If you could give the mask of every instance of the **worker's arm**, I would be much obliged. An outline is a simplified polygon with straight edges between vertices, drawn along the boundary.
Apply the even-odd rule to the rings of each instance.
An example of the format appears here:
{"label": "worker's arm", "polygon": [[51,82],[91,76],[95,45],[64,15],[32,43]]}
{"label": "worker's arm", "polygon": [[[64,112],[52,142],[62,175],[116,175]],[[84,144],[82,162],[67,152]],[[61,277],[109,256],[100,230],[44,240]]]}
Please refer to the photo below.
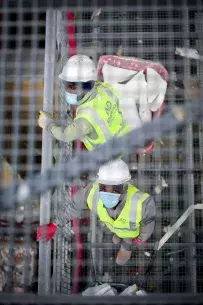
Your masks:
{"label": "worker's arm", "polygon": [[93,183],[89,183],[85,188],[81,188],[73,197],[71,201],[62,208],[59,212],[55,220],[55,222],[58,227],[62,227],[69,221],[75,218],[80,218],[82,213],[82,210],[84,210],[88,209],[87,204],[87,199],[90,191],[92,187]]}
{"label": "worker's arm", "polygon": [[87,200],[90,190],[92,186],[92,182],[84,188],[78,191],[78,192],[71,201],[64,206],[58,213],[58,214],[53,222],[52,220],[49,224],[42,225],[38,227],[37,232],[37,240],[46,239],[44,240],[48,242],[55,234],[58,228],[62,228],[69,221],[75,218],[80,218],[82,210],[88,209],[87,208]]}
{"label": "worker's arm", "polygon": [[94,131],[94,129],[90,123],[85,119],[83,118],[75,119],[72,124],[66,127],[64,127],[57,125],[53,118],[53,116],[46,112],[41,110],[39,116],[38,120],[38,124],[41,128],[45,129],[49,132],[50,132],[53,137],[58,140],[65,142],[70,142],[77,139],[81,139]]}
{"label": "worker's arm", "polygon": [[150,196],[144,201],[143,205],[142,214],[142,219],[140,227],[140,234],[138,237],[142,242],[147,241],[153,232],[154,231],[155,223],[156,209],[154,200],[152,196]]}
{"label": "worker's arm", "polygon": [[81,139],[92,132],[93,131],[93,127],[92,126],[86,119],[80,118],[79,119],[75,119],[72,124],[64,128],[65,127],[58,126],[55,122],[51,122],[46,128],[55,139],[65,142],[69,142],[73,141],[77,139]]}

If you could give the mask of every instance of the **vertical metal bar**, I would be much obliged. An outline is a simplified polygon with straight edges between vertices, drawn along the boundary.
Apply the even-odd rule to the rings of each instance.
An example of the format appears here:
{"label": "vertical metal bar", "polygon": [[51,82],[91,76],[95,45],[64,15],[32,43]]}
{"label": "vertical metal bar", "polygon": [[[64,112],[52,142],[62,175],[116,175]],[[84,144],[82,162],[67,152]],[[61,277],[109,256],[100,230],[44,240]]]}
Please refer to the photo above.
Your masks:
{"label": "vertical metal bar", "polygon": [[[77,294],[79,290],[79,285],[80,277],[82,273],[83,250],[83,237],[80,231],[80,220],[78,219],[72,219],[72,226],[74,233],[74,239],[76,246],[76,262],[73,275],[73,279],[72,292],[73,294]],[[73,56],[77,54],[77,44],[75,34],[74,16],[74,12],[72,11],[68,11],[66,17],[67,15],[67,23],[68,21],[67,30],[68,37],[69,53],[69,57]],[[82,148],[82,144],[83,143],[78,140],[76,140],[76,151],[81,150]],[[77,191],[77,187],[73,184],[71,187],[71,195],[73,196],[75,195]],[[75,108],[73,112],[74,119],[76,115]],[[65,195],[68,195],[67,191]]]}
{"label": "vertical metal bar", "polygon": [[[49,112],[53,110],[54,79],[55,48],[56,44],[56,11],[52,9],[48,9],[46,13],[46,28],[45,51],[44,81],[44,89],[43,110]],[[48,294],[50,289],[50,279],[51,257],[51,243],[45,243],[42,241],[40,241],[39,246],[39,267],[38,290],[38,294]],[[41,171],[43,172],[52,165],[52,139],[45,129],[42,133],[42,162]],[[46,224],[50,222],[51,204],[51,192],[47,192],[41,196],[40,201],[40,225]]]}
{"label": "vertical metal bar", "polygon": [[[198,35],[197,50],[198,50],[200,55],[202,55],[203,53],[203,29],[202,20],[203,22],[203,13],[198,13],[196,16],[196,31]],[[199,125],[199,161],[202,166],[203,164],[203,123],[202,121]],[[203,61],[197,61],[197,74],[200,80],[200,95],[201,101],[203,98]],[[203,203],[203,174],[201,174],[201,200]]]}
{"label": "vertical metal bar", "polygon": [[[153,31],[152,35],[153,39],[153,44],[154,52],[152,52],[153,56],[152,60],[155,62],[159,61],[158,60],[159,54],[159,32],[158,7],[157,0],[154,3],[153,8],[154,8],[152,21]],[[159,179],[161,179],[161,144],[159,140],[157,140],[155,146],[156,144],[152,158],[153,156],[153,164],[155,168],[155,176],[153,180],[151,177],[151,183],[154,189],[155,180],[159,183]],[[162,228],[162,197],[161,193],[159,194],[155,194],[155,198],[154,199],[156,203],[157,211],[160,211],[160,216],[156,217],[156,239],[160,239],[162,234],[161,230]],[[160,265],[161,267],[163,262],[162,257],[160,253],[159,257],[160,258],[156,260],[156,266],[157,270],[160,270]],[[160,281],[157,281],[157,286],[156,286],[159,292],[161,289],[161,285]]]}
{"label": "vertical metal bar", "polygon": [[[169,162],[171,163],[170,166],[174,171],[173,170],[170,176],[170,183],[169,187],[171,191],[170,194],[170,198],[168,203],[170,206],[170,223],[173,224],[176,220],[179,214],[179,211],[178,207],[179,205],[179,201],[177,189],[179,185],[179,183],[176,170],[178,168],[178,164],[177,160],[178,156],[177,151],[177,143],[174,134],[169,134],[169,140],[170,145],[169,150],[172,149],[172,153],[170,152],[169,151],[170,158]],[[169,73],[175,71],[174,54],[174,34],[175,36],[173,25],[173,9],[168,10],[169,16],[171,22],[169,27],[170,31],[170,42],[168,48],[168,57],[170,70]],[[177,273],[173,272],[171,278],[171,290],[174,292],[179,292],[179,286],[178,288],[179,283],[178,272]],[[175,94],[174,90],[171,90],[170,95],[170,103],[173,103],[175,100]],[[170,241],[175,243],[175,251],[178,250],[178,244],[176,245],[175,237]],[[170,0],[167,4],[172,4]]]}
{"label": "vertical metal bar", "polygon": [[[99,25],[99,16],[95,16],[93,19],[93,23],[92,40],[92,44],[95,45],[95,52],[93,58],[92,58],[96,65],[98,61],[98,48],[100,43],[98,39],[100,30]],[[95,8],[96,10],[96,5]]]}
{"label": "vertical metal bar", "polygon": [[[146,156],[140,155],[137,156],[137,185],[139,189],[144,191],[145,181],[144,171],[146,167]],[[138,9],[139,15],[140,16],[136,18],[136,30],[140,31],[139,30],[139,26],[142,30],[143,28],[143,24],[144,14],[146,10],[144,6],[143,8],[142,1],[140,0],[138,2],[139,11]],[[142,43],[137,46],[137,49],[137,54],[139,58],[143,58],[143,52],[144,54],[143,45]],[[139,37],[139,38],[142,42],[143,37]],[[136,45],[137,45],[137,41],[136,40]],[[122,38],[122,42],[123,44],[123,40]],[[136,158],[134,158],[135,159],[136,161]],[[139,25],[138,27],[138,23]],[[145,190],[146,192],[146,189]]]}
{"label": "vertical metal bar", "polygon": [[[203,53],[203,23],[202,25],[203,18],[203,14],[202,12],[198,12],[195,17],[195,24],[198,41],[196,42],[197,44],[197,51],[198,49],[200,55],[202,55]],[[203,164],[203,122],[199,122],[199,135],[198,133],[199,140],[199,154],[198,163],[197,165],[201,168]],[[203,61],[196,61],[197,65],[197,76],[199,77],[200,81],[200,99],[202,102],[203,98]],[[202,203],[203,201],[203,174],[201,170],[200,179],[200,199]],[[197,272],[197,285],[198,293],[199,291],[198,287],[201,281],[201,272],[199,272],[199,265],[198,263]],[[201,215],[203,220],[203,211],[202,211]],[[201,3],[199,3],[199,7],[201,7]]]}
{"label": "vertical metal bar", "polygon": [[[56,236],[54,240],[53,266],[53,275],[52,279],[53,287],[52,293],[61,293],[62,269],[62,257],[61,259],[62,253],[62,234],[61,229]],[[62,60],[67,58],[67,39],[65,39],[65,26],[63,23],[63,12],[57,9],[56,14],[56,38],[58,49],[58,60]],[[67,111],[67,106],[63,103],[60,102],[60,99],[63,100],[62,93],[60,89],[60,85],[57,85],[55,89],[54,99],[55,99],[56,114],[56,118],[62,120],[62,119]],[[58,213],[58,209],[62,208],[61,205],[63,202],[65,205],[65,198],[64,189],[65,188],[61,187],[56,189],[53,198],[54,196],[54,200],[53,211],[55,217]],[[58,146],[58,155],[54,153],[54,158],[59,160],[66,159],[62,157],[65,150],[65,143],[61,142]],[[54,146],[54,150],[57,149]],[[58,113],[58,118],[57,116]],[[59,147],[60,144],[60,149]]]}
{"label": "vertical metal bar", "polygon": [[[33,175],[35,163],[34,162],[34,147],[35,139],[36,133],[35,135],[36,115],[36,89],[38,89],[36,85],[37,83],[37,57],[38,49],[37,47],[38,37],[37,33],[38,29],[38,14],[35,12],[32,13],[31,27],[32,31],[33,39],[31,43],[30,58],[30,73],[28,78],[30,85],[29,99],[27,107],[28,111],[27,124],[28,122],[27,141],[29,150],[27,154],[26,175],[28,178]],[[32,219],[31,214],[33,202],[34,201],[30,200],[24,207],[24,216],[25,214],[24,221],[25,227],[24,232],[24,236],[26,251],[27,254],[25,259],[24,274],[24,286],[26,290],[29,285],[29,272],[30,256],[31,242],[30,238],[31,234],[31,223]],[[33,4],[32,10],[34,10],[34,6]]]}
{"label": "vertical metal bar", "polygon": [[[195,212],[189,217],[189,227],[191,228],[191,232],[188,236],[190,244],[191,245],[189,251],[190,251],[190,255],[189,259],[190,263],[189,265],[191,270],[190,269],[191,274],[190,279],[191,277],[191,292],[195,294],[197,289],[196,288],[196,261],[194,257],[196,252],[195,247],[195,238],[194,234],[195,226]],[[190,123],[186,129],[186,133],[185,137],[186,145],[186,168],[190,169],[194,168],[194,161],[193,138],[193,127]],[[188,205],[192,205],[195,203],[194,188],[194,175],[192,171],[188,171],[186,177],[187,193],[187,199]],[[187,6],[183,6],[184,18],[184,34],[183,32],[184,40],[184,47],[189,47],[188,32],[189,34],[189,12]],[[190,63],[188,58],[184,58],[184,78],[190,77]]]}
{"label": "vertical metal bar", "polygon": [[[8,44],[8,40],[6,39],[8,36],[8,15],[7,4],[7,0],[3,0],[2,6],[4,9],[4,13],[1,13],[2,18],[1,19],[2,24],[1,29],[0,37],[1,39],[1,46],[0,67],[0,158],[5,155],[4,154],[4,149],[5,143],[4,145],[5,137],[4,133],[5,119],[5,109],[6,81],[7,77],[6,76],[6,59]],[[2,182],[2,160],[0,160],[0,186]]]}
{"label": "vertical metal bar", "polygon": [[[69,240],[71,240],[71,221],[66,224],[59,233],[54,240],[53,281],[53,292],[59,293],[64,292],[70,295],[71,291],[71,286],[73,281],[71,277],[72,267],[73,269],[72,258],[70,255],[66,256],[63,254],[67,252],[67,247],[71,251],[72,244]],[[58,57],[58,61],[57,74],[59,73],[59,69],[61,71],[67,59],[68,53],[68,47],[70,43],[68,39],[67,30],[68,25],[67,24],[67,14],[65,11],[57,10],[57,31],[56,38],[59,49]],[[72,120],[72,111],[69,105],[64,99],[64,95],[58,77],[57,78],[58,82],[56,87],[55,94],[55,98],[56,116],[62,126],[67,126]],[[68,205],[71,199],[71,189],[68,184],[60,187],[56,189],[55,194],[54,215],[57,215],[59,210],[63,208],[64,205]],[[54,157],[58,162],[62,164],[68,160],[72,154],[72,143],[67,143],[59,141],[60,142],[55,143],[56,146],[54,150],[57,152]],[[68,238],[67,242],[64,242],[64,235]],[[64,285],[65,281],[67,283]],[[73,49],[70,51],[73,52]]]}
{"label": "vertical metal bar", "polygon": [[[98,49],[99,43],[98,39],[99,31],[99,16],[95,16],[94,18],[93,16],[92,35],[92,45],[95,46],[95,52],[92,59],[97,66],[98,58]],[[96,244],[97,240],[97,235],[99,239],[102,240],[101,232],[99,229],[98,235],[96,234],[98,230],[97,229],[99,226],[96,215],[95,213],[91,212],[90,215],[91,244],[94,245]],[[103,249],[97,248],[99,249],[92,248],[91,246],[92,256],[92,261],[94,265],[94,269],[97,270],[98,263],[97,262],[97,258],[99,261],[99,266],[102,261]],[[95,4],[95,10],[98,9]],[[98,254],[98,259],[97,256],[97,252]],[[103,275],[101,274],[100,274],[101,276]]]}

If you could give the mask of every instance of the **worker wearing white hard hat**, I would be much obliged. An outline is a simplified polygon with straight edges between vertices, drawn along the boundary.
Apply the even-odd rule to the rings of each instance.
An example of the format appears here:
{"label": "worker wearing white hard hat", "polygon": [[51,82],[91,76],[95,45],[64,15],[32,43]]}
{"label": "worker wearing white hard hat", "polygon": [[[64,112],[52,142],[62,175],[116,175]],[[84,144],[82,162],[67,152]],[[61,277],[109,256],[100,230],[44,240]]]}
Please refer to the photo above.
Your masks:
{"label": "worker wearing white hard hat", "polygon": [[70,142],[77,139],[82,140],[88,150],[92,150],[104,143],[112,137],[115,136],[121,136],[130,131],[130,127],[123,118],[119,104],[119,93],[110,85],[103,82],[97,82],[97,73],[95,64],[87,55],[75,55],[70,58],[65,65],[62,72],[59,76],[62,82],[63,86],[64,99],[69,104],[78,106],[77,109],[76,116],[72,124],[65,128],[57,125],[51,115],[41,111],[38,122],[39,126],[49,131],[54,138],[66,142]]}
{"label": "worker wearing white hard hat", "polygon": [[135,243],[139,246],[146,242],[153,232],[155,224],[155,204],[153,199],[149,194],[139,191],[136,187],[129,183],[131,176],[127,165],[123,160],[119,159],[100,167],[97,177],[93,183],[89,183],[86,187],[78,192],[71,203],[67,206],[64,207],[55,223],[51,223],[38,228],[37,239],[39,240],[45,237],[48,241],[53,236],[58,227],[62,226],[68,221],[74,218],[81,216],[81,211],[87,209],[95,212],[101,222],[105,224],[108,229],[113,233],[113,242],[116,244],[120,244],[120,249],[115,260],[118,265],[124,265],[131,257],[133,247],[133,243]]}

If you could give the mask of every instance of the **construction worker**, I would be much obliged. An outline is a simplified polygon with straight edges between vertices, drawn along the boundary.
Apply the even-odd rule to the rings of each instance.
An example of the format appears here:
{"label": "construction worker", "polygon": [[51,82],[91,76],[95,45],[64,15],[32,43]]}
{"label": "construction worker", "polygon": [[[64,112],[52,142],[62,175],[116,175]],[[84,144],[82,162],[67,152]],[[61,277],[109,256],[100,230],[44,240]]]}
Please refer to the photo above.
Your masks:
{"label": "construction worker", "polygon": [[72,219],[81,217],[82,210],[89,209],[95,212],[102,223],[104,223],[109,230],[114,233],[113,238],[113,243],[118,244],[120,243],[121,246],[116,258],[116,263],[119,265],[123,265],[130,259],[132,252],[132,246],[134,242],[139,246],[146,242],[153,232],[155,224],[155,204],[153,199],[149,194],[141,192],[134,186],[128,183],[131,177],[127,164],[123,160],[119,159],[100,167],[97,177],[94,182],[89,183],[86,187],[80,190],[73,198],[73,199],[68,206],[64,207],[54,222],[38,227],[37,234],[37,240],[46,239],[47,241],[53,237],[58,227],[62,227],[66,223]]}
{"label": "construction worker", "polygon": [[122,114],[119,107],[119,94],[109,84],[102,82],[96,82],[97,74],[94,62],[87,55],[75,55],[70,58],[65,65],[62,72],[59,76],[63,84],[64,97],[67,103],[69,104],[78,106],[76,116],[72,124],[64,128],[56,124],[50,114],[40,111],[38,122],[39,126],[49,131],[53,137],[60,141],[69,142],[78,139],[83,142],[88,150],[92,150],[104,143],[113,136],[123,135],[130,131],[130,127],[123,118]]}

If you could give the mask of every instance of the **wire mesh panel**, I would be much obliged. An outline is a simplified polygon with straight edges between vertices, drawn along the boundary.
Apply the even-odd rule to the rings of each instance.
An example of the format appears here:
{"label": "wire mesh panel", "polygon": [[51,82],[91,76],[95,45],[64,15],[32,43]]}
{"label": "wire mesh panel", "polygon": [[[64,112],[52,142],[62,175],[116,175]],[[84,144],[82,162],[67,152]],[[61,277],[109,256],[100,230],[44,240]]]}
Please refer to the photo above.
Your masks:
{"label": "wire mesh panel", "polygon": [[[7,6],[8,2],[4,2],[0,12],[1,20],[1,109],[1,135],[0,139],[1,155],[1,185],[5,188],[12,184],[15,179],[20,181],[31,176],[35,173],[40,171],[41,155],[41,130],[37,128],[36,120],[38,113],[42,106],[43,84],[43,72],[45,33],[45,11],[38,12],[29,10],[24,10],[20,0],[18,8],[14,10]],[[11,211],[5,213],[1,210],[1,291],[8,291],[21,292],[31,290],[36,292],[37,286],[37,260],[38,248],[35,237],[36,226],[39,221],[39,199],[34,201],[30,198],[26,205],[20,203],[13,207]]]}
{"label": "wire mesh panel", "polygon": [[[65,294],[80,293],[88,287],[103,283],[109,283],[120,292],[126,287],[134,284],[150,293],[185,293],[196,294],[202,292],[202,126],[200,122],[201,106],[198,113],[195,102],[200,98],[202,71],[202,5],[190,6],[183,2],[180,6],[174,6],[170,0],[166,6],[160,6],[155,2],[150,6],[144,6],[141,2],[136,6],[113,6],[109,4],[103,7],[78,5],[72,7],[65,3],[56,8],[38,7],[34,2],[30,8],[27,1],[18,1],[16,8],[12,7],[12,1],[4,1],[0,14],[1,55],[0,102],[0,169],[1,177],[0,201],[1,207],[0,228],[0,291],[7,292],[29,291],[33,293]],[[44,128],[43,133],[38,124],[38,111],[43,110],[49,112],[51,119],[63,130],[73,122],[74,107],[67,103],[64,93],[64,85],[58,77],[68,58],[75,53],[89,55],[97,66],[97,75],[100,82],[107,80],[106,67],[111,70],[117,82],[113,86],[126,85],[132,79],[124,80],[123,75],[130,71],[132,77],[137,73],[143,76],[143,83],[149,84],[149,73],[156,71],[156,76],[167,88],[157,109],[144,127],[125,136],[112,140],[90,152],[84,151],[75,153],[75,144],[66,139],[58,140],[51,137],[49,128]],[[73,206],[72,190],[75,185],[81,189],[89,183],[93,183],[100,165],[120,155],[128,164],[132,178],[130,182],[143,192],[147,192],[152,195],[156,203],[156,227],[151,237],[141,246],[131,244],[132,254],[127,263],[122,266],[116,263],[116,258],[121,245],[112,243],[113,233],[87,208],[78,216],[82,220],[74,222],[66,211]],[[57,221],[58,229],[52,241],[46,242],[40,240],[39,247],[36,241],[36,229],[39,224],[43,225],[52,220]],[[123,96],[120,92],[119,99],[124,118],[131,112],[130,95],[127,90]],[[188,53],[190,48],[197,49],[200,54],[198,59],[190,59]],[[130,88],[136,96],[136,88],[145,93],[133,82]],[[195,109],[194,113],[184,112],[182,107],[187,104],[188,109]],[[187,119],[187,126],[181,129],[175,127],[183,124],[183,119]],[[185,48],[181,58],[176,48]],[[76,39],[77,49],[73,50],[72,39]],[[70,22],[75,30],[70,35]],[[152,87],[159,87],[158,80]],[[137,112],[143,107],[141,102]],[[70,13],[74,20],[70,21]],[[83,141],[83,136],[77,138]],[[172,226],[178,221],[177,226]],[[199,121],[193,121],[197,117]]]}
{"label": "wire mesh panel", "polygon": [[[177,46],[183,46],[197,48],[196,42],[195,21],[199,8],[189,8],[185,6],[175,8],[171,6],[159,8],[154,4],[152,8],[141,7],[133,9],[123,8],[122,13],[114,8],[103,9],[99,17],[99,32],[98,36],[102,42],[103,54],[115,54],[122,44],[123,56],[133,56],[162,63],[169,73],[170,80],[166,102],[167,106],[183,103],[187,99],[191,100],[191,94],[195,94],[195,98],[199,98],[199,84],[197,72],[198,62],[187,59],[182,59],[174,54]],[[188,207],[198,201],[199,197],[195,198],[197,194],[194,189],[195,183],[199,184],[195,176],[199,174],[190,169],[196,168],[195,163],[194,153],[198,151],[199,144],[197,139],[198,131],[192,130],[192,125],[183,133],[178,133],[176,138],[173,134],[156,140],[156,147],[151,155],[138,156],[137,170],[132,181],[141,189],[149,192],[153,192],[157,206],[156,233],[152,240],[159,239],[167,230],[182,214]],[[160,253],[156,263],[156,267],[147,289],[152,291],[169,292],[182,292],[188,289],[192,292],[196,292],[196,288],[197,267],[195,258],[190,260],[191,264],[187,263],[188,255],[194,257],[196,251],[194,246],[195,240],[194,230],[196,230],[194,213],[184,225],[170,240],[170,245]],[[90,239],[101,243],[101,236],[103,232],[103,242],[100,250],[98,245],[96,251],[96,257],[92,259],[95,263],[96,275],[96,281],[120,282],[128,284],[141,281],[149,261],[144,250],[136,250],[128,265],[122,268],[115,265],[115,248],[111,243],[112,236],[98,223],[98,229],[91,232],[97,237]],[[76,34],[79,42],[91,40],[91,25],[89,20],[85,22],[89,17],[86,12],[78,15],[82,20],[75,20],[79,30]],[[160,193],[156,194],[155,187],[163,182],[163,178],[167,187]],[[183,82],[185,91],[177,86],[178,82]],[[187,234],[183,232],[188,227],[192,228]],[[132,170],[136,163],[131,163]],[[154,245],[149,243],[149,249]],[[187,244],[186,249],[183,244]]]}

